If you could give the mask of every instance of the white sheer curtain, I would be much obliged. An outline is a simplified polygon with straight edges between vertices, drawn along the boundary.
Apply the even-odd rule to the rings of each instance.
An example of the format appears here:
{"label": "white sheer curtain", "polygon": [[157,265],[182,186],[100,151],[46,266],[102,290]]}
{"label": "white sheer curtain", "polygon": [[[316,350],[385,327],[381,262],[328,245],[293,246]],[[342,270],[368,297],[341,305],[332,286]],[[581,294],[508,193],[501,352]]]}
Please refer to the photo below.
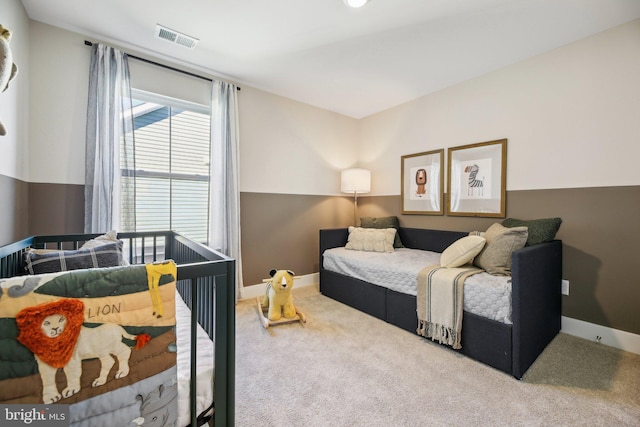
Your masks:
{"label": "white sheer curtain", "polygon": [[239,138],[237,100],[237,89],[235,85],[215,80],[212,83],[211,124],[210,184],[210,208],[209,246],[236,260],[236,302],[241,295],[242,283],[241,247],[240,242],[240,201],[239,178]]}
{"label": "white sheer curtain", "polygon": [[[125,152],[131,147],[133,135],[133,121],[131,105],[129,68],[126,54],[114,48],[100,44],[93,44],[91,57],[87,114],[85,172],[85,232],[90,233],[106,232],[115,229],[120,230],[121,181],[120,172],[120,144],[124,144]],[[125,168],[134,171],[133,166]]]}

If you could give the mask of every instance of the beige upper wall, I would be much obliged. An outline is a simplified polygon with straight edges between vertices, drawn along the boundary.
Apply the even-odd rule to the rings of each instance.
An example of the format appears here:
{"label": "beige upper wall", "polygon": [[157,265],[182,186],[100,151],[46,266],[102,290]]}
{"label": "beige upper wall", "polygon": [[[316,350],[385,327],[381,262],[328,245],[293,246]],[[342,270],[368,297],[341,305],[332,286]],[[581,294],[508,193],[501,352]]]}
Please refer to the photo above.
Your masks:
{"label": "beige upper wall", "polygon": [[[326,195],[339,194],[339,170],[355,165],[357,160],[358,123],[354,119],[251,88],[244,85],[238,95],[239,99],[241,150],[241,191],[245,192]],[[31,58],[34,71],[31,77],[31,105],[30,116],[31,141],[29,182],[76,184],[84,184],[84,149],[88,79],[90,49],[84,45],[85,36],[35,21],[30,21],[31,42]],[[145,90],[162,88],[164,95],[177,96],[187,93],[188,100],[206,104],[210,98],[210,85],[205,82],[131,59],[132,86]],[[166,85],[167,78],[172,78],[172,85]],[[54,109],[51,100],[56,100]]]}
{"label": "beige upper wall", "polygon": [[29,182],[48,183],[84,184],[85,140],[90,49],[84,45],[84,38],[80,35],[35,21],[30,21],[30,32],[31,36],[30,53],[32,68],[30,79],[30,100],[29,119],[30,127]]}
{"label": "beige upper wall", "polygon": [[204,79],[197,78],[175,71],[142,61],[134,59],[129,59],[129,65],[131,80],[131,87],[140,90],[183,100],[202,105],[210,105],[211,101],[211,93],[212,87],[210,82]]}
{"label": "beige upper wall", "polygon": [[361,163],[372,170],[372,195],[400,195],[400,156],[419,152],[504,138],[508,139],[508,158],[507,190],[519,190],[637,185],[640,181],[636,164],[640,154],[640,84],[640,19],[536,57],[363,119],[359,156]]}
{"label": "beige upper wall", "polygon": [[239,96],[241,177],[240,188],[242,192],[319,195],[331,195],[340,194],[340,170],[357,164],[358,120],[244,86]]}
{"label": "beige upper wall", "polygon": [[14,62],[18,67],[18,74],[9,84],[8,89],[0,94],[0,119],[7,131],[6,136],[0,136],[0,174],[24,181],[28,181],[29,129],[29,92],[30,72],[29,53],[30,49],[29,20],[20,0],[3,0],[0,4],[0,24],[12,31],[12,38],[10,44]]}
{"label": "beige upper wall", "polygon": [[[507,189],[515,190],[634,185],[640,184],[634,162],[640,155],[640,89],[636,76],[640,74],[640,19],[503,69],[361,120],[356,120],[245,86],[239,94],[241,153],[241,192],[323,195],[339,194],[339,170],[356,165],[369,167],[373,172],[372,195],[399,195],[400,155],[502,138],[509,139]],[[29,54],[31,67],[30,88],[19,91],[29,97],[29,130],[21,133],[29,142],[29,155],[16,141],[14,158],[27,157],[28,165],[13,171],[15,161],[0,160],[0,173],[34,182],[84,184],[84,134],[90,48],[84,46],[84,36],[34,21],[29,21]],[[136,72],[144,73],[149,67],[138,66]]]}

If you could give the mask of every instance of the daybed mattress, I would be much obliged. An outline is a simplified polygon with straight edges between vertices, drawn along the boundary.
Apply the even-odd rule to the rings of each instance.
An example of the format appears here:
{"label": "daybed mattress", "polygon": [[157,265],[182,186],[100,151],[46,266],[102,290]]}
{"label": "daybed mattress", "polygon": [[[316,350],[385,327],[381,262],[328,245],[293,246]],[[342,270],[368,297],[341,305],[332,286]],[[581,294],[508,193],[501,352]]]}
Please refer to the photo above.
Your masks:
{"label": "daybed mattress", "polygon": [[[191,311],[176,291],[176,329],[177,351],[178,383],[178,426],[186,426],[190,424],[190,411],[189,407],[190,385]],[[197,328],[197,341],[196,345],[197,353],[197,398],[196,405],[198,415],[207,409],[213,401],[214,351],[214,344],[202,327],[198,323]]]}
{"label": "daybed mattress", "polygon": [[[417,292],[417,278],[419,271],[426,267],[440,264],[440,253],[406,248],[399,248],[391,253],[384,253],[349,250],[341,247],[326,250],[323,255],[323,268],[352,277],[402,293],[415,296]],[[511,324],[511,276],[496,276],[483,272],[471,276],[464,281],[464,310],[468,312],[506,324]]]}

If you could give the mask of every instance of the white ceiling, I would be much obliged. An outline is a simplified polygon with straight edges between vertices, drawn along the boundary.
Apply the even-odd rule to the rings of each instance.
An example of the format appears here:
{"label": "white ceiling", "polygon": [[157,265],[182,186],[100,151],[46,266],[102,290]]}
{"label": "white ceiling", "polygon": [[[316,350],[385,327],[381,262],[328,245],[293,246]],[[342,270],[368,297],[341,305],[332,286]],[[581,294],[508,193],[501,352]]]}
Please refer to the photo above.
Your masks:
{"label": "white ceiling", "polygon": [[[243,84],[356,118],[361,118],[533,56],[640,17],[640,0],[372,0],[362,9],[350,9],[338,0],[21,0],[30,18],[167,60]],[[201,39],[194,51],[153,37],[156,23]]]}

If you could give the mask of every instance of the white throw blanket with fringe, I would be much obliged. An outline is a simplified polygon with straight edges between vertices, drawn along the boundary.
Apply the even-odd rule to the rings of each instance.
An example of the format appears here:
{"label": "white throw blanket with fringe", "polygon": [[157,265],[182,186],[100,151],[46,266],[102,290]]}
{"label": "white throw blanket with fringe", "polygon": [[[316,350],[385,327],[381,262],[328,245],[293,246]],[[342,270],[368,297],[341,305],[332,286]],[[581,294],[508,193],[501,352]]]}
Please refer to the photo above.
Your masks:
{"label": "white throw blanket with fringe", "polygon": [[441,343],[449,345],[456,349],[462,348],[461,343],[462,318],[463,314],[463,300],[464,280],[468,277],[484,270],[472,267],[447,268],[436,265],[422,269],[418,274],[417,293],[417,311],[418,323],[417,334]]}

